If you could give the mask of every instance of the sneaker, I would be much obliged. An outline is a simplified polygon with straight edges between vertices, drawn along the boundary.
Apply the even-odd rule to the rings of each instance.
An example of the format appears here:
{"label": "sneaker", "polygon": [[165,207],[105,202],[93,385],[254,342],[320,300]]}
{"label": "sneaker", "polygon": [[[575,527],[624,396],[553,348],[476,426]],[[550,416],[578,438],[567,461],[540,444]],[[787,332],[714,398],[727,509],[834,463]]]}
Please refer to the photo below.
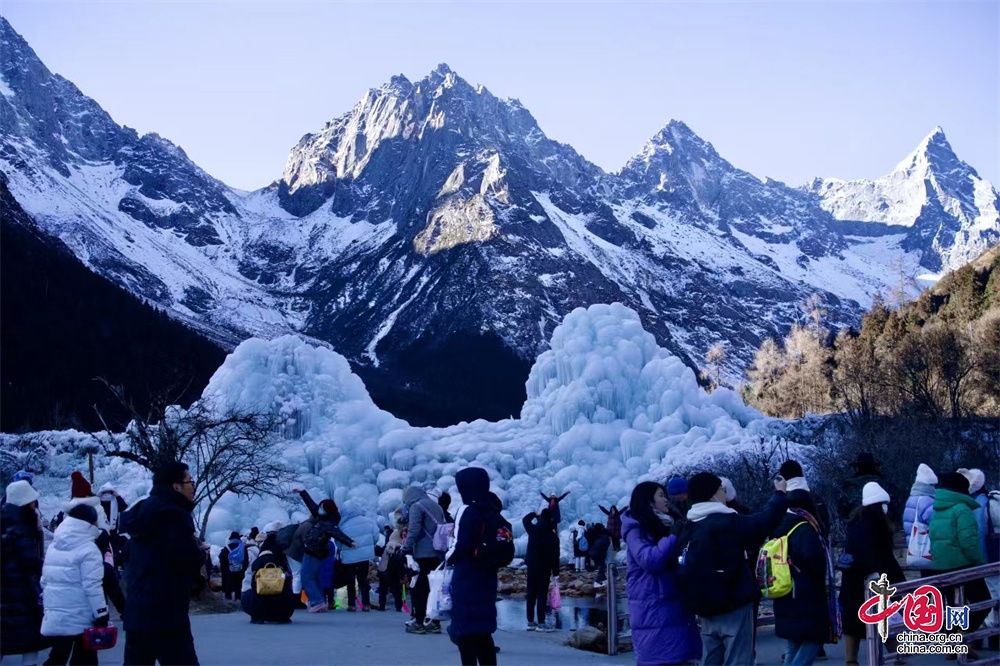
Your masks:
{"label": "sneaker", "polygon": [[533,622],[528,622],[527,625],[526,630],[529,631],[535,631],[538,627],[537,623]]}
{"label": "sneaker", "polygon": [[425,629],[427,633],[437,634],[441,634],[442,632],[441,624],[439,620],[433,620],[425,624]]}
{"label": "sneaker", "polygon": [[357,608],[354,606],[348,606],[346,609],[347,612],[357,612]]}
{"label": "sneaker", "polygon": [[426,634],[427,631],[423,624],[419,624],[415,623],[406,623],[405,628],[406,633],[417,634]]}
{"label": "sneaker", "polygon": [[386,611],[386,608],[383,606],[375,606],[377,607],[373,607],[373,610],[384,612]]}
{"label": "sneaker", "polygon": [[537,631],[545,633],[551,633],[556,631],[555,626],[547,622],[539,625]]}
{"label": "sneaker", "polygon": [[361,612],[369,612],[373,609],[369,606],[363,606],[361,610],[363,611]]}
{"label": "sneaker", "polygon": [[327,612],[329,608],[327,603],[324,602],[319,604],[308,606],[308,612],[313,613],[318,613]]}

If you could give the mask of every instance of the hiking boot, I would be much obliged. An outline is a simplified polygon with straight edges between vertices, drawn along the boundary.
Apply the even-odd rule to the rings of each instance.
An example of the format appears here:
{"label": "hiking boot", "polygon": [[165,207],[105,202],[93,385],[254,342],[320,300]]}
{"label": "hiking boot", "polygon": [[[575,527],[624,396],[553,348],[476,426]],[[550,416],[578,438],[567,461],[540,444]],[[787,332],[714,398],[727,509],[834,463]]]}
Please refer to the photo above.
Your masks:
{"label": "hiking boot", "polygon": [[433,620],[425,624],[425,629],[427,633],[437,634],[441,634],[442,632],[441,624],[439,620]]}
{"label": "hiking boot", "polygon": [[527,625],[526,630],[529,631],[536,631],[537,627],[538,627],[537,623],[533,622],[528,622]]}
{"label": "hiking boot", "polygon": [[406,633],[417,634],[426,634],[427,631],[423,624],[419,624],[415,622],[411,623],[406,623],[405,628]]}
{"label": "hiking boot", "polygon": [[312,605],[308,607],[308,612],[313,613],[318,613],[327,612],[329,608],[327,603],[323,602],[318,604]]}

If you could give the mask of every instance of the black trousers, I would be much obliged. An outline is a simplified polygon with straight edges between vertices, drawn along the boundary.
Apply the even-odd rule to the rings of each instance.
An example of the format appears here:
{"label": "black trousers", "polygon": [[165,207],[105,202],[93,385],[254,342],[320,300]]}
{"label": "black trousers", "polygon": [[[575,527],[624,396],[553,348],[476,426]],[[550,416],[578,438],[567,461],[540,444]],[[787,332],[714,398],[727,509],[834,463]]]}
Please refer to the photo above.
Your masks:
{"label": "black trousers", "polygon": [[83,634],[75,636],[67,636],[51,637],[49,641],[52,647],[48,657],[44,664],[48,666],[64,666],[68,663],[72,665],[93,666],[98,664],[98,656],[96,651],[86,650],[83,645]]}
{"label": "black trousers", "polygon": [[430,588],[429,583],[428,574],[440,565],[440,560],[436,557],[432,558],[420,558],[416,560],[420,570],[412,589],[412,603],[414,608],[415,618],[418,622],[422,623],[425,619]]}
{"label": "black trousers", "polygon": [[540,624],[546,621],[549,585],[550,579],[547,570],[539,574],[529,570],[526,583],[527,607],[527,620],[529,623],[534,622],[535,613],[537,608],[538,623]]}
{"label": "black trousers", "polygon": [[123,662],[124,666],[153,666],[156,661],[162,666],[199,666],[190,629],[168,632],[147,632],[127,631]]}
{"label": "black trousers", "polygon": [[497,660],[494,642],[491,634],[461,636],[454,640],[459,649],[462,666],[497,666]]}
{"label": "black trousers", "polygon": [[393,596],[395,608],[397,612],[402,610],[402,582],[399,573],[390,571],[378,572],[380,584],[378,593],[379,597],[379,606],[382,610],[386,608],[388,594],[391,592]]}
{"label": "black trousers", "polygon": [[358,592],[360,591],[361,600],[363,607],[370,607],[370,591],[371,587],[368,581],[369,569],[369,563],[368,561],[346,565],[348,573],[347,591],[348,595],[348,606],[355,609]]}
{"label": "black trousers", "polygon": [[231,571],[225,568],[221,573],[224,598],[229,600],[233,594],[236,600],[241,600],[242,592],[242,583],[245,573],[244,571]]}

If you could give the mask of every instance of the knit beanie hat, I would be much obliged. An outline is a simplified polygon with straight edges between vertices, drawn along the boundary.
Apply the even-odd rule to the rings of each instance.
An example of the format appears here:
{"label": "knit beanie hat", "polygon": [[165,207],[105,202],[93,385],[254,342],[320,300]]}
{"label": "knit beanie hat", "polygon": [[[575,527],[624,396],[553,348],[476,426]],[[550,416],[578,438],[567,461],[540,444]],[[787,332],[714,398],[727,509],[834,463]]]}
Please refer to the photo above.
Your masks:
{"label": "knit beanie hat", "polygon": [[683,494],[689,492],[689,485],[687,480],[682,477],[674,477],[669,480],[667,488],[667,492],[668,496],[673,496]]}
{"label": "knit beanie hat", "polygon": [[12,481],[19,481],[24,480],[33,485],[34,475],[26,470],[18,470],[12,478]]}
{"label": "knit beanie hat", "polygon": [[982,470],[974,468],[972,469],[961,468],[956,471],[962,475],[969,481],[969,494],[974,495],[984,487],[985,483],[985,475]]}
{"label": "knit beanie hat", "polygon": [[98,519],[97,513],[95,508],[88,504],[76,504],[66,513],[70,517],[75,518],[96,526]]}
{"label": "knit beanie hat", "polygon": [[736,499],[737,494],[735,489],[732,483],[728,478],[724,477],[720,477],[722,484],[722,486],[725,490],[726,494],[726,501],[731,502]]}
{"label": "knit beanie hat", "polygon": [[797,461],[789,459],[784,462],[779,469],[779,473],[784,479],[789,480],[804,476],[801,465]]}
{"label": "knit beanie hat", "polygon": [[923,463],[920,463],[917,470],[916,477],[916,482],[934,486],[938,484],[938,478],[932,469],[927,465]]}
{"label": "knit beanie hat", "polygon": [[267,537],[267,533],[263,532],[259,532],[255,537],[255,541],[258,546],[262,544]]}
{"label": "knit beanie hat", "polygon": [[875,504],[888,503],[892,500],[889,495],[877,482],[867,482],[863,488],[862,495],[862,505],[867,506]]}
{"label": "knit beanie hat", "polygon": [[721,479],[717,476],[709,472],[701,472],[693,476],[688,483],[688,492],[690,501],[695,504],[710,501],[722,485]]}
{"label": "knit beanie hat", "polygon": [[938,487],[960,493],[965,494],[969,494],[969,482],[967,478],[958,472],[942,474],[939,478]]}
{"label": "knit beanie hat", "polygon": [[71,475],[71,498],[84,498],[93,496],[92,486],[79,471],[74,471]]}
{"label": "knit beanie hat", "polygon": [[338,515],[339,512],[335,503],[332,499],[324,499],[319,504],[318,515],[325,517],[330,517]]}
{"label": "knit beanie hat", "polygon": [[39,494],[31,485],[27,480],[18,480],[9,484],[6,489],[7,503],[14,506],[23,507],[32,503],[38,499]]}

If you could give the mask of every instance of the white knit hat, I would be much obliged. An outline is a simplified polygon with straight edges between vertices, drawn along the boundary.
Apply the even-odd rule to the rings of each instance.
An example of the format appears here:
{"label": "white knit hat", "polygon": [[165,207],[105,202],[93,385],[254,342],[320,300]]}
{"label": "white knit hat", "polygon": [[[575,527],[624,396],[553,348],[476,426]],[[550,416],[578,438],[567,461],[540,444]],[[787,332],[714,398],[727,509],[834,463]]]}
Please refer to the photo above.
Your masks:
{"label": "white knit hat", "polygon": [[267,524],[264,528],[264,534],[278,531],[285,526],[285,523],[279,520],[277,520]]}
{"label": "white knit hat", "polygon": [[7,503],[21,507],[26,506],[39,499],[39,494],[31,485],[27,480],[19,480],[9,484],[6,489]]}
{"label": "white knit hat", "polygon": [[963,475],[969,482],[969,494],[974,495],[985,486],[985,475],[982,470],[975,468],[971,469],[961,468],[956,471]]}
{"label": "white knit hat", "polygon": [[916,477],[916,482],[931,485],[937,485],[938,479],[933,470],[927,465],[923,463],[920,463],[917,470]]}
{"label": "white knit hat", "polygon": [[867,482],[863,488],[862,495],[862,502],[863,506],[867,506],[875,504],[888,503],[891,501],[889,494],[876,482]]}
{"label": "white knit hat", "polygon": [[726,494],[726,501],[731,502],[736,499],[737,495],[736,491],[732,483],[728,478],[724,477],[720,477],[722,484]]}

